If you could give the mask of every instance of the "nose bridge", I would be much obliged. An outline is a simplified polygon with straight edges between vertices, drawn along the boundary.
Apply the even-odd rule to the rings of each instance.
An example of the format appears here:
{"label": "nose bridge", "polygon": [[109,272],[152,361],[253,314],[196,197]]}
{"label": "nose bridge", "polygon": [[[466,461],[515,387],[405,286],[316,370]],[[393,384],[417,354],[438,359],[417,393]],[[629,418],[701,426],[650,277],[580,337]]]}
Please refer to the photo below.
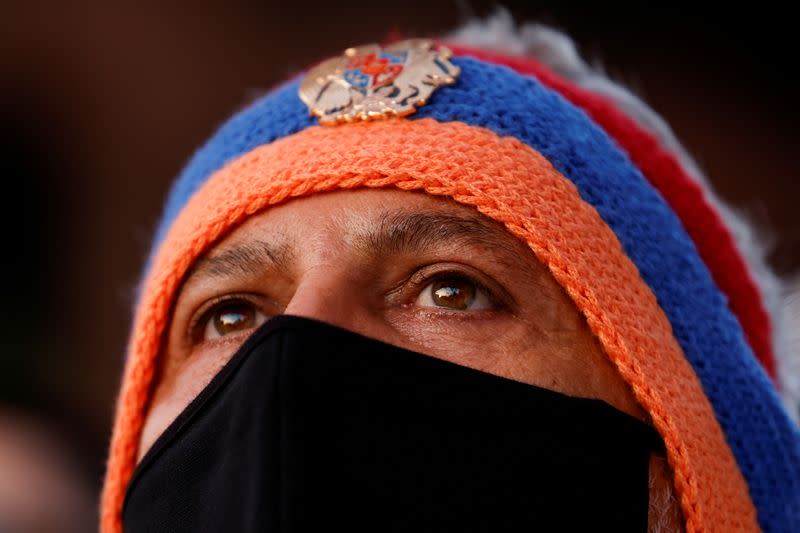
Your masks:
{"label": "nose bridge", "polygon": [[352,330],[357,324],[357,318],[361,313],[359,296],[349,279],[347,266],[342,261],[321,263],[306,269],[299,280],[294,293],[283,313],[319,320]]}

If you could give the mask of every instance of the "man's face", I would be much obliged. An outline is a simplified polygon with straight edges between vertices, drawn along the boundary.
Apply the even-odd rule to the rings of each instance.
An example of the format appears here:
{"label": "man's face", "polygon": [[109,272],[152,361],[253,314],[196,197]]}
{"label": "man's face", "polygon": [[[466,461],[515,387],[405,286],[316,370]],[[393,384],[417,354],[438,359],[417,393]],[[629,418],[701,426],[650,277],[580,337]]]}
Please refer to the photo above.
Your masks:
{"label": "man's face", "polygon": [[[385,189],[365,189],[320,194],[290,201],[251,218],[221,241],[193,267],[182,286],[173,312],[156,386],[140,440],[139,459],[175,418],[207,384],[258,326],[276,314],[291,314],[320,320],[382,341],[479,370],[575,396],[601,399],[634,417],[647,417],[603,352],[602,347],[566,293],[528,247],[499,224],[468,206],[422,193]],[[651,461],[651,481],[657,485],[650,498],[670,494],[664,462]],[[660,507],[676,512],[673,502],[665,501]]]}

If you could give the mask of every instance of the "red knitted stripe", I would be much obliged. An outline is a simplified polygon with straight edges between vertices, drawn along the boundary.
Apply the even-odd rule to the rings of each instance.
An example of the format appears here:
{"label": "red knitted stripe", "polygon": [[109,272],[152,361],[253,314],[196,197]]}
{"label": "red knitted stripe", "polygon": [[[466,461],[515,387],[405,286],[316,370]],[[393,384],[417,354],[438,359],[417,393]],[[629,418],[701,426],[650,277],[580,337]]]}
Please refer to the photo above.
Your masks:
{"label": "red knitted stripe", "polygon": [[721,291],[727,296],[731,310],[738,318],[749,344],[763,367],[777,385],[770,319],[756,286],[730,232],[720,217],[706,200],[701,186],[682,169],[676,157],[661,146],[656,136],[643,128],[616,108],[611,102],[600,96],[583,89],[560,77],[538,62],[528,57],[517,57],[441,42],[457,55],[472,56],[485,61],[510,67],[521,74],[534,76],[546,86],[556,91],[573,104],[582,109],[620,145],[675,212],[694,242],[700,255]]}

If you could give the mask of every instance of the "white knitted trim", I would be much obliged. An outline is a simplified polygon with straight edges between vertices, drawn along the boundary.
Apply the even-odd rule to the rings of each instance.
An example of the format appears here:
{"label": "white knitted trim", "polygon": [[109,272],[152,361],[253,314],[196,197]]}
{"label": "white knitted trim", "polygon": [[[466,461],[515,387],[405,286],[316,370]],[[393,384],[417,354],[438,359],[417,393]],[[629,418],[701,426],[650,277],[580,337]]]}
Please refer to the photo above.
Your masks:
{"label": "white knitted trim", "polygon": [[763,302],[772,320],[772,336],[778,377],[783,402],[795,422],[800,422],[800,275],[793,280],[781,279],[769,266],[767,259],[776,239],[770,231],[758,225],[745,211],[726,204],[718,197],[698,164],[677,139],[667,122],[621,81],[612,81],[598,60],[592,67],[581,58],[572,39],[564,32],[540,23],[530,22],[517,26],[509,11],[501,7],[484,19],[472,19],[445,36],[445,41],[512,55],[534,57],[559,75],[584,88],[611,100],[621,110],[641,126],[657,136],[662,146],[676,155],[685,171],[702,186],[707,200],[720,215],[730,230],[762,295]]}

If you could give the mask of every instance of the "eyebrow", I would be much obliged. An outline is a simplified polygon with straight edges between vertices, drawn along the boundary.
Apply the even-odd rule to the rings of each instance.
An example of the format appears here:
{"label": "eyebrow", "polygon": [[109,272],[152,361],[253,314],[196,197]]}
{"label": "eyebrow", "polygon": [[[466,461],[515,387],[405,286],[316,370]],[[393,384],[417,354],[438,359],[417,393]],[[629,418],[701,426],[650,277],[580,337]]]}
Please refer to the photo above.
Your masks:
{"label": "eyebrow", "polygon": [[[352,238],[351,245],[365,260],[389,257],[393,255],[421,253],[441,247],[443,243],[450,246],[468,246],[505,252],[513,261],[503,261],[510,266],[519,266],[520,247],[506,230],[492,221],[483,221],[480,215],[472,216],[438,212],[411,212],[405,210],[383,212],[372,228],[358,233]],[[268,265],[280,271],[289,272],[296,258],[292,246],[284,240],[273,242],[258,240],[238,245],[201,259],[190,269],[186,279],[203,277],[212,278],[246,276],[263,271]]]}
{"label": "eyebrow", "polygon": [[474,246],[485,248],[500,248],[507,252],[515,255],[519,255],[519,248],[514,246],[508,239],[514,239],[505,230],[477,217],[437,212],[409,212],[404,210],[386,212],[381,215],[376,226],[362,235],[357,235],[353,242],[354,247],[365,257],[382,257],[403,253],[419,253],[438,247],[443,243]]}
{"label": "eyebrow", "polygon": [[212,278],[225,277],[233,277],[239,275],[249,275],[264,269],[265,265],[270,264],[279,270],[288,271],[291,267],[294,260],[294,255],[291,247],[285,242],[272,243],[265,241],[256,240],[227,249],[215,255],[203,257],[192,266],[186,277],[208,277]]}

